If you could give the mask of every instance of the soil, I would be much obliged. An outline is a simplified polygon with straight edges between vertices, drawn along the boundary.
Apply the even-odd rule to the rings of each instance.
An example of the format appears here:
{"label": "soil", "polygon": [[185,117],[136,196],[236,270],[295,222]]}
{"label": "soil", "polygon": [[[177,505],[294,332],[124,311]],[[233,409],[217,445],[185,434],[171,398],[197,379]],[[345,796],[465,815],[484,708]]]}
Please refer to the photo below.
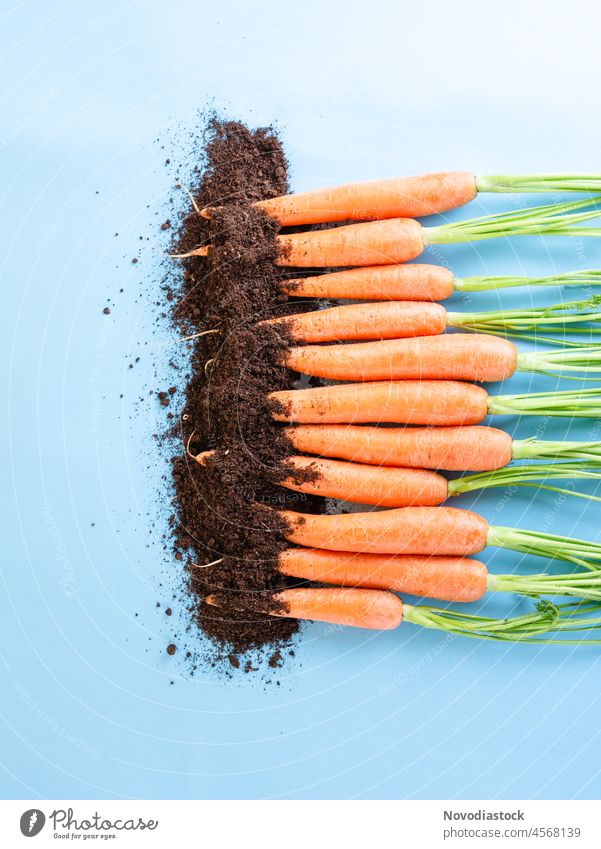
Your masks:
{"label": "soil", "polygon": [[[280,271],[275,264],[277,224],[251,206],[252,201],[285,193],[288,189],[286,160],[278,137],[271,127],[252,130],[242,124],[211,119],[205,140],[203,171],[191,194],[198,209],[212,207],[212,218],[206,220],[193,207],[179,223],[170,222],[175,230],[173,252],[182,254],[200,245],[211,244],[208,256],[182,259],[182,282],[171,303],[174,331],[180,336],[196,336],[191,342],[191,360],[176,454],[172,460],[175,512],[171,519],[174,543],[187,571],[192,613],[200,628],[223,648],[223,656],[230,667],[239,668],[239,654],[267,646],[273,667],[280,665],[281,648],[297,631],[297,621],[260,614],[268,595],[291,584],[276,568],[278,554],[286,545],[278,507],[313,512],[318,507],[309,497],[279,487],[291,449],[282,428],[271,420],[267,394],[272,390],[292,388],[296,375],[276,364],[289,342],[283,330],[256,325],[261,319],[299,309],[277,290]],[[215,458],[202,467],[191,456],[207,450],[217,450]],[[221,607],[206,605],[204,597],[217,593]],[[159,393],[160,404],[169,404],[169,393]],[[245,671],[256,669],[252,664],[245,663]]]}

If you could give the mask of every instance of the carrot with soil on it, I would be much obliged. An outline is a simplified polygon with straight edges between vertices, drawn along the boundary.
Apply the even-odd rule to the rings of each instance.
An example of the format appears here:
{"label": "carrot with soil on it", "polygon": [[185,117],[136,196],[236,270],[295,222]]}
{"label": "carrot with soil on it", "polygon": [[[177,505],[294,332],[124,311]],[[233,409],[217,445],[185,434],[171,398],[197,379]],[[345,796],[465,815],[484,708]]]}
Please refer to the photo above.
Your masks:
{"label": "carrot with soil on it", "polygon": [[[595,645],[600,641],[589,639],[545,639],[543,635],[550,633],[554,636],[584,631],[593,631],[601,627],[600,606],[594,602],[583,602],[558,605],[541,600],[535,602],[533,611],[524,615],[497,619],[422,605],[409,605],[392,593],[380,590],[322,588],[318,589],[297,588],[280,591],[256,603],[256,611],[276,617],[287,617],[376,630],[392,630],[398,627],[403,621],[461,636],[502,641],[531,642],[553,642],[569,644]],[[221,606],[221,599],[218,592],[205,598],[206,603],[213,606]]]}
{"label": "carrot with soil on it", "polygon": [[591,570],[601,570],[601,543],[583,540],[547,533],[491,525],[483,518],[471,511],[443,506],[427,507],[408,507],[348,514],[308,514],[291,511],[278,511],[285,528],[283,534],[289,542],[310,548],[362,553],[470,556],[479,553],[490,546],[574,563]]}
{"label": "carrot with soil on it", "polygon": [[[601,228],[579,226],[601,214],[600,209],[589,209],[599,204],[599,199],[593,198],[588,200],[542,206],[431,227],[424,227],[412,218],[397,218],[276,236],[279,265],[316,268],[321,267],[395,265],[418,257],[428,245],[471,242],[485,239],[524,235],[601,236]],[[208,255],[211,246],[205,245],[173,257],[180,258]]]}
{"label": "carrot with soil on it", "polygon": [[301,580],[350,588],[379,589],[452,602],[473,602],[479,600],[488,592],[516,593],[531,596],[571,596],[589,600],[601,600],[601,572],[582,572],[566,574],[545,574],[523,575],[489,573],[485,565],[479,561],[464,557],[442,556],[367,554],[295,547],[283,550],[278,557],[278,569],[283,575]]}
{"label": "carrot with soil on it", "polygon": [[482,382],[503,381],[518,372],[536,373],[552,376],[572,376],[588,380],[597,379],[601,372],[601,346],[577,346],[534,352],[521,352],[512,341],[494,335],[453,333],[429,336],[338,344],[291,346],[280,357],[280,362],[292,370],[311,376],[344,381],[449,380],[466,380]]}
{"label": "carrot with soil on it", "polygon": [[514,441],[508,433],[496,428],[476,425],[457,427],[422,427],[384,428],[365,425],[310,424],[285,427],[285,434],[294,450],[304,453],[377,465],[430,469],[483,472],[496,470],[508,465],[513,460],[533,459],[540,460],[581,460],[594,467],[601,465],[601,441],[584,442],[544,440],[534,437]]}
{"label": "carrot with soil on it", "polygon": [[451,380],[416,380],[382,381],[351,383],[321,387],[276,391],[269,394],[273,418],[278,421],[305,424],[334,424],[389,423],[436,426],[477,425],[488,415],[525,415],[596,418],[601,417],[601,388],[491,396],[482,386]]}
{"label": "carrot with soil on it", "polygon": [[439,301],[449,298],[455,292],[476,292],[507,288],[533,286],[601,286],[601,270],[567,272],[560,274],[535,278],[515,276],[472,276],[458,279],[449,269],[428,264],[408,263],[394,265],[379,265],[354,268],[306,277],[285,278],[280,283],[281,292],[292,297],[382,301]]}
{"label": "carrot with soil on it", "polygon": [[[601,175],[589,174],[551,174],[475,176],[468,172],[441,172],[405,177],[354,183],[286,195],[259,201],[254,204],[283,226],[293,226],[352,220],[368,220],[401,217],[418,218],[450,210],[465,205],[482,192],[505,193],[572,192],[576,191],[601,192]],[[200,213],[205,217],[211,218],[211,208],[204,208]]]}
{"label": "carrot with soil on it", "polygon": [[[292,315],[286,315],[265,320],[260,324],[284,328],[291,339],[307,343],[318,342],[389,339],[437,335],[441,334],[448,328],[452,328],[547,342],[538,332],[588,334],[586,343],[561,340],[561,347],[580,347],[593,342],[595,334],[600,333],[601,313],[598,307],[601,296],[597,295],[586,300],[563,303],[542,307],[467,313],[448,311],[437,303],[409,301],[391,301],[349,304]],[[547,340],[557,344],[556,339]]]}
{"label": "carrot with soil on it", "polygon": [[[509,467],[489,472],[473,474],[449,480],[437,472],[425,469],[370,465],[363,462],[352,462],[292,455],[280,464],[279,472],[285,476],[277,479],[278,485],[307,494],[384,507],[429,506],[440,505],[450,498],[472,491],[503,487],[532,487],[599,502],[601,497],[569,488],[554,486],[549,482],[574,479],[601,482],[601,472],[588,469],[577,463],[536,464]],[[213,462],[219,463],[218,451],[207,451],[195,456],[196,461],[202,465]]]}

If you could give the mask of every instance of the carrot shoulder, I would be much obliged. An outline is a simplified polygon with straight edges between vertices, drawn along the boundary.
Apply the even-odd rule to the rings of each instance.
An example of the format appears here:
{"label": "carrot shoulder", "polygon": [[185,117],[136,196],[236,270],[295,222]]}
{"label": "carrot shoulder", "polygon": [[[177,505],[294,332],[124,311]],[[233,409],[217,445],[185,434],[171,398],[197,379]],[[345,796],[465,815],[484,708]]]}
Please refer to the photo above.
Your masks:
{"label": "carrot shoulder", "polygon": [[347,425],[311,424],[285,428],[285,433],[295,450],[305,453],[378,465],[439,469],[459,471],[489,471],[506,466],[512,460],[512,439],[507,433],[496,428],[483,426],[382,428],[378,427]]}
{"label": "carrot shoulder", "polygon": [[454,290],[454,275],[449,270],[442,267],[425,264],[398,264],[394,265],[370,266],[301,278],[290,278],[280,281],[280,290],[289,296],[319,298],[337,298],[379,301],[439,301],[450,297]]}
{"label": "carrot shoulder", "polygon": [[469,602],[479,600],[486,593],[488,573],[486,567],[478,561],[461,557],[441,556],[366,554],[296,547],[286,549],[279,555],[279,570],[285,575],[309,581],[333,584],[339,586],[389,590],[418,596],[458,602]]}
{"label": "carrot shoulder", "polygon": [[482,388],[473,384],[451,381],[409,380],[368,382],[272,392],[269,397],[272,405],[272,415],[276,420],[303,423],[341,423],[346,424],[369,423],[390,423],[445,426],[453,425],[478,424],[487,414],[488,393]]}
{"label": "carrot shoulder", "polygon": [[345,345],[310,345],[288,349],[283,358],[283,364],[296,371],[313,376],[341,380],[364,380],[368,381],[418,379],[500,381],[509,377],[515,372],[517,363],[517,348],[509,340],[482,334],[451,333],[434,336],[376,341]]}
{"label": "carrot shoulder", "polygon": [[284,226],[341,221],[353,219],[358,220],[400,217],[416,218],[456,208],[475,198],[477,191],[475,177],[467,172],[442,172],[408,177],[356,183],[282,196],[257,202],[256,205]]}

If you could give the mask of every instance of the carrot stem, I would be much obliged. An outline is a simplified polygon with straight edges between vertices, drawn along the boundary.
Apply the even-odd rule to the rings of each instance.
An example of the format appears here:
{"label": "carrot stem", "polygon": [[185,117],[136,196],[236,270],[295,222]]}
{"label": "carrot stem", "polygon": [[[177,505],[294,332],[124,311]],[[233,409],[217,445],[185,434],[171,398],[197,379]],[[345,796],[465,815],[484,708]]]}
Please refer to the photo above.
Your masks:
{"label": "carrot stem", "polygon": [[593,198],[588,200],[534,207],[505,213],[480,217],[429,228],[424,228],[423,233],[424,244],[444,244],[520,235],[601,235],[601,229],[574,226],[600,216],[601,212],[598,208],[592,210],[576,212],[599,204],[599,198]]}
{"label": "carrot stem", "polygon": [[601,324],[601,312],[598,308],[601,298],[598,294],[588,299],[556,304],[545,307],[531,307],[520,309],[498,310],[468,313],[460,312],[446,312],[447,326],[523,339],[523,334],[528,331],[537,332],[540,328],[550,333],[586,333],[592,335],[601,332],[600,327],[588,326]]}
{"label": "carrot stem", "polygon": [[423,605],[416,606],[404,605],[404,620],[420,626],[440,630],[459,636],[500,641],[596,645],[601,644],[601,640],[585,639],[576,640],[540,638],[541,634],[583,631],[592,631],[601,628],[601,616],[576,616],[577,613],[591,614],[599,611],[601,606],[595,602],[577,602],[562,604],[554,604],[547,600],[539,599],[536,603],[534,612],[528,614],[504,619],[497,619],[476,615],[471,615],[449,609],[445,610]]}
{"label": "carrot stem", "polygon": [[507,288],[530,286],[601,286],[601,270],[590,270],[588,271],[576,271],[545,277],[495,276],[475,276],[460,278],[454,278],[453,287],[455,291],[464,292],[476,292]]}
{"label": "carrot stem", "polygon": [[489,175],[476,177],[477,192],[500,193],[510,193],[521,192],[528,193],[553,191],[557,192],[584,191],[597,192],[601,191],[601,176],[597,174],[570,174],[551,173],[547,174],[505,175]]}
{"label": "carrot stem", "polygon": [[534,464],[526,466],[510,466],[488,472],[478,473],[464,476],[448,481],[447,491],[449,497],[477,490],[492,488],[517,486],[534,487],[595,501],[601,501],[601,497],[580,492],[570,488],[560,488],[547,485],[546,481],[573,479],[580,479],[597,481],[601,480],[601,473],[584,469],[580,463],[558,463],[553,465]]}
{"label": "carrot stem", "polygon": [[567,390],[554,392],[528,393],[508,395],[489,396],[487,402],[487,412],[492,415],[536,415],[540,416],[597,418],[601,416],[601,388],[591,388],[589,389]]}
{"label": "carrot stem", "polygon": [[548,460],[565,459],[579,459],[595,464],[601,459],[601,442],[551,441],[541,440],[536,437],[531,437],[526,439],[513,441],[511,449],[511,459],[544,459]]}
{"label": "carrot stem", "polygon": [[496,526],[489,526],[487,537],[487,545],[503,548],[523,553],[574,563],[592,571],[601,569],[601,543],[594,542],[547,533]]}

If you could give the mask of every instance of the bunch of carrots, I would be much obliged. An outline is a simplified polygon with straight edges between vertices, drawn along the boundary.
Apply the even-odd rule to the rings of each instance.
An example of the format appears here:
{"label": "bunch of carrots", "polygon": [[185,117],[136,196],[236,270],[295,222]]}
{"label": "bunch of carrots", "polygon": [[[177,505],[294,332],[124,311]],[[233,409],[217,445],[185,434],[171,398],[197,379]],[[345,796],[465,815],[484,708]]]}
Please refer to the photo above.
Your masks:
{"label": "bunch of carrots", "polygon": [[[479,424],[488,415],[601,417],[601,392],[596,383],[585,389],[506,395],[490,394],[477,383],[502,381],[521,371],[594,380],[601,374],[601,348],[594,339],[601,330],[601,305],[597,296],[541,308],[462,313],[445,310],[439,303],[454,292],[523,286],[599,286],[601,270],[579,271],[544,278],[502,277],[456,278],[446,269],[424,264],[403,264],[419,256],[426,245],[533,234],[600,236],[601,230],[586,223],[601,214],[597,196],[424,228],[416,218],[462,206],[481,192],[600,192],[601,175],[509,175],[480,177],[458,172],[349,185],[260,201],[256,205],[284,227],[358,221],[324,229],[279,234],[278,263],[285,267],[347,270],[283,278],[281,291],[292,297],[343,299],[352,303],[268,320],[292,341],[281,362],[295,372],[342,382],[316,388],[271,393],[272,418],[284,424],[291,451],[282,485],[305,493],[385,508],[358,513],[313,515],[281,511],[290,547],[281,553],[277,568],[288,577],[328,586],[291,588],[265,599],[261,612],[375,629],[395,629],[403,620],[465,636],[499,640],[570,642],[569,633],[601,628],[601,544],[537,531],[492,526],[474,512],[441,505],[449,498],[476,489],[524,485],[600,501],[598,497],[556,484],[564,479],[601,480],[601,442],[513,440],[504,431]],[[488,592],[518,593],[535,599],[530,613],[498,619],[401,601],[397,592],[457,603],[475,601]],[[566,573],[492,575],[474,556],[490,545],[571,564]],[[544,350],[522,353],[504,336],[545,344]],[[196,455],[199,464],[220,463],[216,450]],[[441,469],[474,473],[451,480],[440,474]],[[207,255],[211,245],[201,245],[184,256]],[[509,465],[515,459],[545,460],[543,464]],[[205,600],[219,606],[218,592]],[[211,208],[199,212],[211,218]]]}

